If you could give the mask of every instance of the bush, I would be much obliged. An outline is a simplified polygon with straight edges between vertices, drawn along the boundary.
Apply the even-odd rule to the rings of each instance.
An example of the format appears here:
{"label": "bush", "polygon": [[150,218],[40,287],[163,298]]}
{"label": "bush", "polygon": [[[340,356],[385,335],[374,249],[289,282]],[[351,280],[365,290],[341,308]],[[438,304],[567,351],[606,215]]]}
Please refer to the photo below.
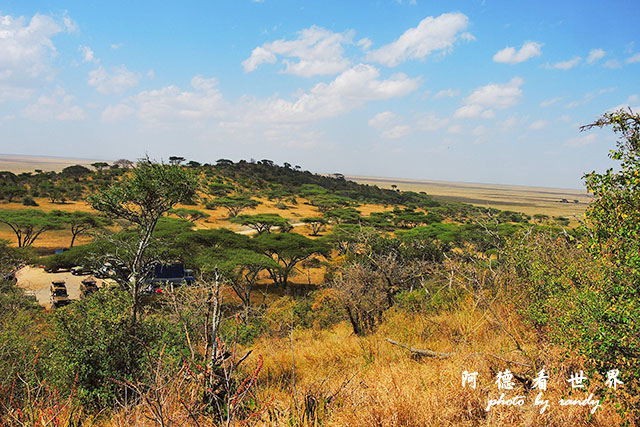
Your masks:
{"label": "bush", "polygon": [[62,309],[56,310],[53,321],[53,331],[50,342],[52,358],[50,365],[50,376],[61,389],[68,392],[74,387],[81,402],[92,408],[112,407],[117,399],[122,398],[125,389],[123,382],[130,381],[134,383],[142,377],[146,369],[151,369],[149,365],[162,349],[165,363],[177,362],[188,352],[184,337],[179,326],[157,315],[151,315],[136,323],[135,327],[131,327],[131,296],[126,292],[117,290],[113,292],[101,291],[86,300],[82,300]]}
{"label": "bush", "polygon": [[22,200],[22,204],[25,206],[38,206],[38,204],[33,198],[29,196],[25,196]]}

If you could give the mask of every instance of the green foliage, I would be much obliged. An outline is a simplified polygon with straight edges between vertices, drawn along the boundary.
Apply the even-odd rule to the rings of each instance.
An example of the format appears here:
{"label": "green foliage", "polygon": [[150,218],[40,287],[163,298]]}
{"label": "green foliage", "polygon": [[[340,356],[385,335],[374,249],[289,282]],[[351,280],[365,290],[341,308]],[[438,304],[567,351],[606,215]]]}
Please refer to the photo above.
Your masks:
{"label": "green foliage", "polygon": [[22,204],[25,206],[34,207],[38,206],[38,204],[33,198],[29,196],[25,196],[22,200]]}
{"label": "green foliage", "polygon": [[231,218],[235,217],[243,210],[256,207],[261,203],[245,195],[231,195],[229,196],[222,196],[207,202],[205,205],[207,209],[214,209],[221,207],[227,209]]}
{"label": "green foliage", "polygon": [[178,218],[190,221],[191,222],[195,222],[201,219],[205,219],[210,217],[210,215],[202,211],[194,209],[178,208],[176,209],[172,209],[168,211],[168,214],[177,216]]}
{"label": "green foliage", "polygon": [[325,218],[338,224],[344,223],[353,224],[359,224],[361,220],[360,212],[352,207],[348,207],[344,208],[337,208],[326,211],[323,215]]}
{"label": "green foliage", "polygon": [[232,219],[231,222],[237,223],[251,228],[257,231],[258,234],[266,233],[270,233],[273,228],[277,227],[281,229],[287,229],[291,227],[288,220],[277,214],[269,213],[263,213],[265,214],[249,215],[240,215]]}
{"label": "green foliage", "polygon": [[624,267],[626,273],[640,278],[640,115],[620,110],[615,112],[605,114],[595,122],[580,129],[584,130],[598,127],[611,126],[614,132],[620,136],[616,149],[610,151],[610,157],[620,163],[619,170],[609,169],[603,174],[592,172],[584,176],[587,188],[593,194],[594,198],[585,215],[591,235],[590,250],[597,256],[606,257],[620,267]]}
{"label": "green foliage", "polygon": [[183,334],[178,327],[158,316],[150,316],[139,322],[134,332],[130,327],[129,308],[132,302],[129,293],[117,291],[108,292],[102,291],[85,300],[75,302],[74,304],[56,311],[53,321],[53,335],[51,339],[51,362],[49,375],[62,390],[69,391],[75,385],[78,397],[83,403],[92,407],[112,407],[116,398],[122,398],[124,390],[123,381],[137,381],[143,374],[143,370],[151,368],[145,365],[164,348],[164,353],[168,359],[173,358],[179,360],[187,351]]}
{"label": "green foliage", "polygon": [[26,247],[31,246],[36,239],[45,231],[50,230],[58,229],[62,228],[64,222],[54,215],[48,214],[40,210],[32,209],[26,209],[22,210],[0,210],[0,222],[9,226],[16,236],[18,247]]}
{"label": "green foliage", "polygon": [[309,225],[311,232],[310,234],[313,236],[318,236],[320,232],[324,229],[329,220],[323,217],[306,217],[299,220],[303,223]]}
{"label": "green foliage", "polygon": [[328,256],[330,248],[323,242],[317,240],[313,240],[296,233],[287,232],[275,234],[265,233],[257,236],[252,240],[258,250],[270,257],[278,264],[278,268],[266,268],[275,284],[286,286],[289,278],[297,264],[315,254]]}

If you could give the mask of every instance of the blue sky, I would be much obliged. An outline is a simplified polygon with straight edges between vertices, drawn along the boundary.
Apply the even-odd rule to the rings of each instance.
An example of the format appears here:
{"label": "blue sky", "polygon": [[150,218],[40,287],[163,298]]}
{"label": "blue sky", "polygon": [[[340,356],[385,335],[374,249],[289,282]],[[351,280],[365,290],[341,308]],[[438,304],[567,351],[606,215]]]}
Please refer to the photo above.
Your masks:
{"label": "blue sky", "polygon": [[207,163],[222,158],[285,161],[315,172],[441,180],[581,188],[583,173],[612,166],[606,155],[616,141],[610,131],[579,132],[577,127],[595,120],[603,112],[623,106],[640,107],[640,29],[640,4],[635,1],[426,1],[422,0],[340,1],[240,1],[165,2],[5,1],[0,1],[0,153],[65,156],[106,159],[181,156]]}

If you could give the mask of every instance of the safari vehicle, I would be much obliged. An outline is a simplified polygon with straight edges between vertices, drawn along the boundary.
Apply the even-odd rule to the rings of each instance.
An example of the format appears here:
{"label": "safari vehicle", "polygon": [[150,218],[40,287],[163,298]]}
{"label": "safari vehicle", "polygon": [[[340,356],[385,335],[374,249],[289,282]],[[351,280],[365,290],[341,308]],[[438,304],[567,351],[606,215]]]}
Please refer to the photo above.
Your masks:
{"label": "safari vehicle", "polygon": [[75,266],[70,269],[71,274],[77,276],[82,275],[86,275],[91,274],[92,270],[84,266],[80,265],[81,266]]}
{"label": "safari vehicle", "polygon": [[144,292],[151,294],[155,294],[162,293],[164,289],[177,286],[184,284],[190,285],[195,282],[195,277],[193,277],[193,271],[189,269],[185,269],[183,264],[179,262],[173,262],[171,263],[156,263],[149,267],[151,267],[150,277],[145,280],[146,287],[144,288]]}
{"label": "safari vehicle", "polygon": [[52,281],[50,290],[51,294],[51,304],[54,308],[58,308],[69,304],[71,301],[69,298],[66,287],[64,281]]}
{"label": "safari vehicle", "polygon": [[98,288],[96,280],[91,278],[86,279],[82,280],[79,289],[79,295],[81,299],[85,299],[98,291]]}

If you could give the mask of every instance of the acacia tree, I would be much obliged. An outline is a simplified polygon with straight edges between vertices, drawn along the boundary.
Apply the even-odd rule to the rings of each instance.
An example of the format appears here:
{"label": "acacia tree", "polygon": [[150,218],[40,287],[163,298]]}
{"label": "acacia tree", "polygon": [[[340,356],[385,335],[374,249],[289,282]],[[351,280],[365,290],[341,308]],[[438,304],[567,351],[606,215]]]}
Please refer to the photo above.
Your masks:
{"label": "acacia tree", "polygon": [[257,236],[253,239],[263,253],[271,258],[278,264],[277,268],[272,267],[268,267],[267,270],[275,284],[286,287],[288,283],[288,279],[293,272],[297,264],[315,254],[320,254],[328,257],[329,248],[325,243],[305,237],[296,233],[289,232],[275,234],[265,233]]}
{"label": "acacia tree", "polygon": [[197,175],[190,170],[179,166],[153,162],[147,158],[138,162],[128,175],[105,190],[87,198],[94,209],[105,214],[110,218],[127,220],[136,225],[137,243],[132,254],[125,259],[119,260],[127,266],[128,274],[126,285],[132,296],[132,324],[136,323],[139,301],[139,294],[145,273],[144,256],[151,242],[153,232],[159,219],[177,204],[195,197],[199,183]]}
{"label": "acacia tree", "polygon": [[200,257],[198,263],[205,264],[209,266],[217,266],[222,278],[229,283],[234,292],[243,303],[244,311],[244,318],[248,320],[250,308],[252,291],[260,273],[267,269],[277,269],[278,266],[273,259],[263,254],[246,249],[226,249],[213,252]]}
{"label": "acacia tree", "polygon": [[300,219],[301,222],[306,224],[310,226],[312,236],[318,236],[320,232],[324,229],[329,220],[323,217],[308,217]]}
{"label": "acacia tree", "polygon": [[248,215],[240,215],[232,219],[231,222],[232,222],[247,226],[257,231],[258,234],[266,233],[270,233],[273,228],[278,227],[282,230],[288,230],[291,226],[287,219],[280,216],[281,215],[270,213],[264,213],[266,214]]}
{"label": "acacia tree", "polygon": [[106,162],[96,162],[91,164],[91,166],[92,166],[97,170],[100,175],[101,171],[106,168],[110,165]]}
{"label": "acacia tree", "polygon": [[232,195],[228,196],[219,197],[207,203],[206,207],[210,209],[214,209],[219,207],[223,207],[228,210],[230,218],[234,218],[243,210],[250,208],[254,208],[260,204],[260,202],[252,199],[250,197],[243,195]]}
{"label": "acacia tree", "polygon": [[89,212],[76,211],[70,212],[66,212],[58,210],[54,210],[49,214],[53,217],[59,218],[63,222],[69,225],[72,236],[69,248],[73,247],[77,237],[81,235],[86,234],[91,230],[97,229],[111,224],[113,222],[106,217],[93,214]]}
{"label": "acacia tree", "polygon": [[190,222],[195,222],[201,219],[205,219],[211,216],[210,215],[202,211],[194,209],[178,208],[176,209],[171,209],[168,213]]}
{"label": "acacia tree", "polygon": [[0,223],[3,223],[10,227],[15,234],[17,238],[18,247],[26,247],[31,246],[38,237],[44,232],[48,230],[59,229],[62,227],[62,221],[54,216],[49,215],[42,211],[34,209],[26,209],[24,210],[4,210],[0,211]]}

